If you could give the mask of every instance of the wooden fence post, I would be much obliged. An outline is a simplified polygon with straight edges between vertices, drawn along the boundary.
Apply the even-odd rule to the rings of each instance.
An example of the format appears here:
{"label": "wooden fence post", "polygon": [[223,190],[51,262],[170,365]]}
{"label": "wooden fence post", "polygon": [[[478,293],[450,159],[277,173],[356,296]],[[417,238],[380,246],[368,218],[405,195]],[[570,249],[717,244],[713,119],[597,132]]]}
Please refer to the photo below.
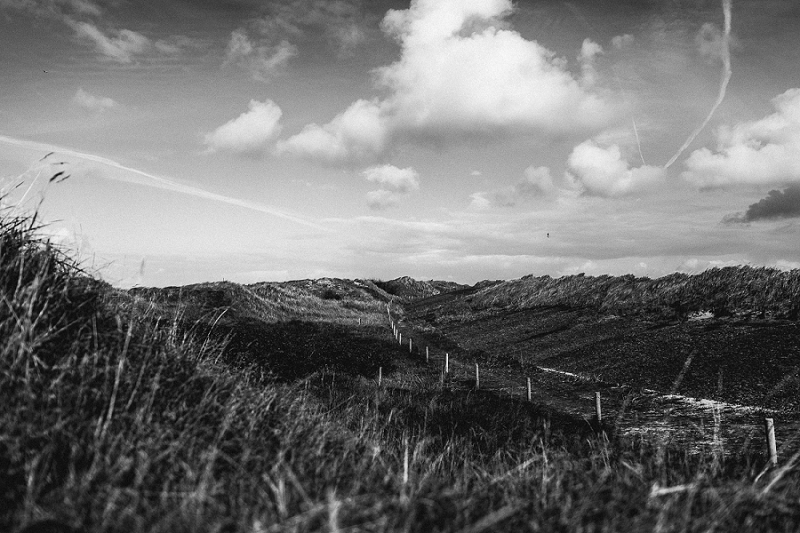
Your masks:
{"label": "wooden fence post", "polygon": [[380,386],[382,383],[382,367],[379,367],[378,372],[378,385]]}
{"label": "wooden fence post", "polygon": [[445,371],[445,375],[448,375],[449,373],[449,353],[446,353],[445,356],[445,361],[444,365]]}
{"label": "wooden fence post", "polygon": [[404,448],[403,471],[403,479],[402,479],[404,488],[408,484],[409,478],[409,449],[408,436],[404,435]]}
{"label": "wooden fence post", "polygon": [[773,418],[765,418],[765,428],[769,460],[772,466],[777,466],[778,462],[776,441],[775,436],[774,422]]}
{"label": "wooden fence post", "polygon": [[399,332],[398,335],[398,340],[400,345],[402,345],[402,333]]}
{"label": "wooden fence post", "polygon": [[429,348],[430,347],[426,346],[426,364],[430,363],[429,362]]}
{"label": "wooden fence post", "polygon": [[409,340],[409,353],[413,353],[413,341],[410,337]]}
{"label": "wooden fence post", "polygon": [[527,401],[530,402],[532,401],[532,395],[531,378],[527,376]]}
{"label": "wooden fence post", "polygon": [[595,417],[598,424],[602,423],[601,397],[599,392],[595,392]]}
{"label": "wooden fence post", "polygon": [[476,361],[475,366],[475,388],[478,389],[480,388],[480,378],[479,369],[479,365]]}

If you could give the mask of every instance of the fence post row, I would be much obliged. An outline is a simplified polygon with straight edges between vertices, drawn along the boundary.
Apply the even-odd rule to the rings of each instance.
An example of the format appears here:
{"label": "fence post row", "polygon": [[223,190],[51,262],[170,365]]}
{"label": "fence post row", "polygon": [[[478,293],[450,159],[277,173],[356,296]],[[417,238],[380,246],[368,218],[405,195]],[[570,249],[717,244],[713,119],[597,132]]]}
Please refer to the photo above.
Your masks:
{"label": "fence post row", "polygon": [[[764,420],[767,449],[769,463],[773,466],[777,466],[778,461],[774,422],[774,418],[765,418]],[[600,392],[594,392],[595,418],[598,424],[602,423],[602,413],[601,396]],[[393,319],[391,325],[394,336],[402,346],[402,334]],[[445,382],[449,377],[449,353],[445,353],[443,379]],[[532,402],[532,386],[531,377],[526,377],[527,401]],[[404,483],[407,483],[408,469],[408,449],[406,444],[404,463]],[[480,389],[480,372],[479,365],[476,361],[475,366],[475,388]],[[428,365],[430,361],[430,355],[429,346],[425,346],[425,361]],[[378,367],[378,385],[382,385],[382,367]],[[413,339],[409,338],[409,353],[413,353]],[[391,314],[387,305],[387,314],[391,320]],[[358,324],[362,325],[362,319],[358,318]]]}

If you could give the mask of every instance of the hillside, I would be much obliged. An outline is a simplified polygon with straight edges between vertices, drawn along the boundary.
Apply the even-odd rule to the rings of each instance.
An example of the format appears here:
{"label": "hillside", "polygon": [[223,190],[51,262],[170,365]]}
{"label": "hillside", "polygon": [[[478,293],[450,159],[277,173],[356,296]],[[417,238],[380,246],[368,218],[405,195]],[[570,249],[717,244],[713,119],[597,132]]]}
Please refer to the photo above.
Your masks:
{"label": "hillside", "polygon": [[540,366],[594,376],[605,381],[698,397],[800,412],[800,325],[796,319],[800,300],[800,271],[782,272],[773,270],[740,267],[711,270],[695,276],[677,274],[654,280],[629,276],[570,276],[558,279],[528,277],[492,285],[472,292],[415,301],[407,306],[408,322],[466,357],[489,365],[514,367],[527,373]]}
{"label": "hillside", "polygon": [[674,274],[655,279],[627,276],[591,276],[577,275],[558,278],[529,276],[491,285],[475,293],[469,300],[471,307],[478,309],[497,307],[524,309],[561,306],[593,309],[607,315],[633,315],[672,319],[685,319],[694,314],[709,311],[715,316],[755,317],[797,320],[800,312],[800,269],[787,272],[774,269],[739,266],[711,269],[696,275]]}
{"label": "hillside", "polygon": [[[723,451],[718,445],[705,454],[690,453],[682,443],[625,437],[610,420],[598,425],[552,401],[572,393],[589,394],[599,384],[563,383],[544,374],[536,377],[537,400],[528,403],[503,392],[506,369],[527,363],[528,348],[537,348],[547,364],[601,365],[599,343],[635,338],[649,327],[660,332],[709,322],[655,321],[603,314],[602,301],[571,293],[578,301],[600,302],[588,307],[546,306],[530,280],[466,287],[402,281],[410,289],[401,306],[385,288],[371,282],[328,279],[246,285],[225,282],[120,291],[96,279],[38,235],[34,218],[0,216],[0,384],[5,408],[0,412],[0,530],[20,533],[139,532],[259,533],[289,531],[468,532],[535,531],[734,531],[746,524],[749,531],[794,531],[800,528],[800,479],[794,469],[765,470],[761,444]],[[387,306],[402,331],[432,348],[431,363],[392,337]],[[465,376],[473,359],[484,364],[486,383],[499,383],[500,389],[480,388]],[[453,349],[455,378],[439,382],[443,351]],[[782,339],[794,339],[796,322],[782,321]],[[655,362],[668,359],[668,348],[649,356]],[[672,333],[659,342],[676,347]],[[757,367],[784,364],[777,357]],[[790,467],[790,448],[780,456]],[[411,299],[434,290],[433,297]]]}
{"label": "hillside", "polygon": [[375,284],[387,293],[400,299],[408,301],[416,299],[429,297],[469,288],[469,286],[454,282],[430,280],[426,281],[416,280],[408,276],[404,276],[388,281],[375,281]]}

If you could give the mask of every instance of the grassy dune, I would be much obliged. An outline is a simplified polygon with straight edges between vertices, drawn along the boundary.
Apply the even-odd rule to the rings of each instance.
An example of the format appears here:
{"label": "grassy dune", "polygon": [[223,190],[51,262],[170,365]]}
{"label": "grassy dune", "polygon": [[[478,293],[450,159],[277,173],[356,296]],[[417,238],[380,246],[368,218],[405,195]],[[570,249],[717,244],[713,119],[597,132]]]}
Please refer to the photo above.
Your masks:
{"label": "grassy dune", "polygon": [[[85,274],[69,257],[38,237],[34,217],[0,217],[0,398],[0,530],[165,532],[384,531],[794,531],[800,528],[800,481],[793,467],[758,475],[764,463],[759,453],[725,457],[714,454],[694,456],[658,443],[618,441],[611,426],[604,435],[580,420],[534,405],[477,392],[440,390],[433,375],[392,342],[384,316],[388,295],[372,283],[335,280],[242,286],[230,283],[159,290],[120,291]],[[414,387],[394,387],[392,368],[419,376]],[[380,389],[372,378],[377,366],[384,366],[388,382]]]}
{"label": "grassy dune", "polygon": [[510,306],[519,309],[546,306],[564,306],[572,308],[591,308],[607,314],[632,315],[647,315],[666,318],[686,319],[691,313],[708,311],[717,316],[762,317],[797,320],[800,312],[800,269],[787,272],[769,268],[740,266],[711,269],[697,275],[675,274],[655,279],[627,276],[591,276],[577,275],[558,278],[528,276],[518,279],[491,285],[477,292],[470,300],[475,307]]}

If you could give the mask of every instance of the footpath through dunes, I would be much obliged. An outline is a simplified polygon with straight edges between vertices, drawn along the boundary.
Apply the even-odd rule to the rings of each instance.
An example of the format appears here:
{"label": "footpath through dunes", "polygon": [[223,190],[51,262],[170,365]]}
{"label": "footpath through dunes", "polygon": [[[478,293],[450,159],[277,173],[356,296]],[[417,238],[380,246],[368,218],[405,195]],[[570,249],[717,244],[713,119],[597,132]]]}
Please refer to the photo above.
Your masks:
{"label": "footpath through dunes", "polygon": [[[593,415],[594,392],[601,392],[605,415],[623,433],[641,434],[681,441],[695,447],[705,444],[722,445],[728,452],[763,441],[764,416],[775,418],[779,440],[788,444],[783,451],[787,454],[800,427],[800,324],[785,317],[769,319],[753,296],[750,309],[732,306],[734,313],[725,313],[721,296],[709,293],[701,297],[687,290],[664,307],[632,314],[636,302],[621,302],[610,306],[605,296],[616,286],[637,280],[604,276],[598,279],[575,276],[557,280],[533,278],[484,285],[407,303],[401,327],[424,343],[436,346],[435,358],[449,351],[457,379],[473,379],[475,362],[481,367],[481,386],[526,395],[526,377],[531,377],[533,400],[588,419]],[[704,284],[730,290],[731,272],[723,270],[714,277],[706,273]],[[773,299],[765,302],[772,309],[791,309],[794,303]],[[788,274],[780,283],[794,291],[798,272]],[[654,301],[658,294],[646,294],[638,299]],[[580,285],[570,294],[563,286]],[[715,316],[707,309],[714,308],[723,316]],[[752,275],[746,268],[737,274]]]}
{"label": "footpath through dunes", "polygon": [[238,366],[256,365],[277,379],[289,382],[322,373],[340,373],[372,379],[382,367],[388,373],[407,363],[406,358],[397,356],[404,352],[390,340],[385,306],[393,297],[368,280],[347,280],[332,278],[283,282],[265,282],[248,285],[225,282],[204,283],[179,287],[130,289],[129,293],[158,307],[159,316],[177,317],[178,326],[202,337],[209,336],[226,341],[224,354],[227,361]]}

